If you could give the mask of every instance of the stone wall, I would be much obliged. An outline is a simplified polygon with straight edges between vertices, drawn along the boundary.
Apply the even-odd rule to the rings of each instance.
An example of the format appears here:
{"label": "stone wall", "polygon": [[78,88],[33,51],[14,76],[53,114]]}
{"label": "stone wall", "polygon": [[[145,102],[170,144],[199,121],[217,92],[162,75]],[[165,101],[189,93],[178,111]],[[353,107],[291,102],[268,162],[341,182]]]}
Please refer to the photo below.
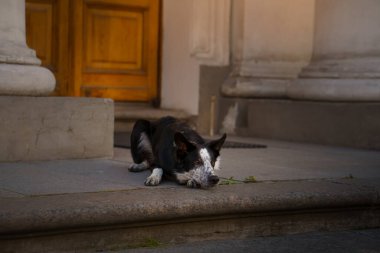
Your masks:
{"label": "stone wall", "polygon": [[86,98],[51,97],[42,97],[0,96],[0,146],[0,161],[21,161],[88,158],[105,157],[112,157],[113,153],[113,142],[114,116],[113,101],[108,99]]}

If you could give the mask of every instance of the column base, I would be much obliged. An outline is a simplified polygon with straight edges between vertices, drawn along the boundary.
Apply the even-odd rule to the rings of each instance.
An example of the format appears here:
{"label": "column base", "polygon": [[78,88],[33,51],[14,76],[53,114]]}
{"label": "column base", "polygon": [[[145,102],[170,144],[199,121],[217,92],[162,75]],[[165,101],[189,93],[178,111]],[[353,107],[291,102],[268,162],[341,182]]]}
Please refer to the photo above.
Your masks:
{"label": "column base", "polygon": [[51,71],[47,69],[40,66],[30,65],[6,64],[0,64],[0,95],[7,95],[38,96],[42,96],[50,94],[54,90],[55,86],[55,78]]}
{"label": "column base", "polygon": [[301,79],[294,80],[294,83],[288,87],[287,94],[289,98],[305,100],[332,101],[350,101],[357,102],[380,101],[380,79],[323,79],[325,78],[317,79]]}

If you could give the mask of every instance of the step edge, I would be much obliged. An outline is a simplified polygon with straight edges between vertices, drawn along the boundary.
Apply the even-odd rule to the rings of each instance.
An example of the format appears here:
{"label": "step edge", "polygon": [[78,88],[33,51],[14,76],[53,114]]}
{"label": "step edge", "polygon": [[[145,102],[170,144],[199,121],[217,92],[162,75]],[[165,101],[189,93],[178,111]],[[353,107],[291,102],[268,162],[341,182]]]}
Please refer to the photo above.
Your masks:
{"label": "step edge", "polygon": [[[380,208],[380,192],[378,188],[366,187],[360,184],[339,184],[324,181],[315,183],[314,186],[326,187],[327,191],[313,192],[306,189],[301,193],[296,186],[301,182],[277,182],[277,189],[281,189],[278,184],[293,189],[289,191],[273,190],[270,194],[255,194],[258,184],[251,184],[224,186],[218,186],[222,190],[217,193],[211,193],[197,192],[197,196],[185,199],[193,194],[191,190],[178,188],[161,188],[153,190],[140,190],[94,193],[70,194],[64,195],[33,197],[34,205],[39,206],[23,211],[28,204],[25,198],[2,199],[3,206],[0,210],[0,238],[7,235],[13,234],[64,229],[69,229],[117,224],[138,224],[144,222],[164,222],[194,218],[221,217],[225,215],[240,215],[245,214],[258,215],[270,212],[281,212],[329,209],[341,209],[358,207],[376,209]],[[264,182],[260,187],[270,189],[273,185]],[[173,201],[164,200],[166,196],[179,196]],[[134,203],[127,201],[135,195]],[[144,195],[148,194],[149,198],[143,199]],[[115,199],[124,201],[116,203]],[[94,198],[91,203],[89,196]],[[185,193],[185,198],[180,196]]]}
{"label": "step edge", "polygon": [[[162,117],[169,116],[175,117],[181,119],[187,119],[191,117],[190,115],[185,112],[181,111],[166,111],[168,110],[162,111],[153,111],[148,110],[144,111],[139,111],[135,112],[127,111],[119,112],[121,111],[115,111],[115,115],[114,115],[116,120],[125,120],[148,119],[158,119]],[[156,112],[157,116],[153,115]]]}

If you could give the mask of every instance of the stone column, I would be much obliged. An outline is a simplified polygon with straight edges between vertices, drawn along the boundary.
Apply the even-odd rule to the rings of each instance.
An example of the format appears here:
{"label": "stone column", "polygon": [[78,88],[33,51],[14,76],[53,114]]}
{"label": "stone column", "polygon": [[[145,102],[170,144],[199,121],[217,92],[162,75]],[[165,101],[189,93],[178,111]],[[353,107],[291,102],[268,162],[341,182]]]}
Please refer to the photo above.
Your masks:
{"label": "stone column", "polygon": [[47,69],[40,66],[41,62],[36,56],[35,51],[31,49],[26,45],[25,23],[25,0],[1,0],[0,5],[0,95],[29,95],[34,96],[43,95],[47,95],[54,90],[55,84],[55,79],[53,74]]}
{"label": "stone column", "polygon": [[299,78],[294,84],[289,87],[288,94],[289,97],[299,99],[334,101],[380,101],[380,1],[376,0],[318,0],[316,3],[316,18],[313,57],[311,63],[300,73]]}
{"label": "stone column", "polygon": [[227,96],[248,98],[253,97],[285,97],[287,87],[298,75],[303,67],[309,63],[312,51],[314,16],[314,0],[264,0],[234,0],[232,8],[232,35],[233,73],[231,78],[227,82],[223,84],[222,93]]}

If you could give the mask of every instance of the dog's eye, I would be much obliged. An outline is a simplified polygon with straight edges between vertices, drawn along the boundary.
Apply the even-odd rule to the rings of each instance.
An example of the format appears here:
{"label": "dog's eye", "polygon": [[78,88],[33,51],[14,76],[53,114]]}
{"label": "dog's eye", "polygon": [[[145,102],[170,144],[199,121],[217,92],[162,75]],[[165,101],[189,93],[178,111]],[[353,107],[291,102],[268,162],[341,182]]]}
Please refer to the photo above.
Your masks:
{"label": "dog's eye", "polygon": [[202,161],[201,160],[197,160],[195,161],[194,162],[194,166],[201,166],[202,165]]}

